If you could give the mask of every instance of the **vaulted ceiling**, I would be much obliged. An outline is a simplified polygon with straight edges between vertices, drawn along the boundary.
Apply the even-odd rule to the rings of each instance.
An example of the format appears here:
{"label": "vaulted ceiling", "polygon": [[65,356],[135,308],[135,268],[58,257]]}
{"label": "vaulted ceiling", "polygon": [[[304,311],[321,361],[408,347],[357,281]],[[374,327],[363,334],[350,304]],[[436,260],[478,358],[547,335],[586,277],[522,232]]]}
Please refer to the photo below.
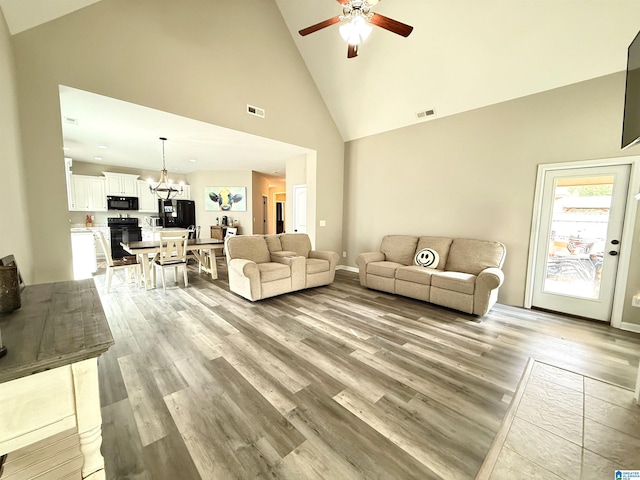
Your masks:
{"label": "vaulted ceiling", "polygon": [[[298,30],[340,14],[343,8],[337,0],[275,0],[290,33],[339,130],[346,141],[435,119],[625,70],[627,47],[640,29],[640,0],[382,0],[372,8],[375,12],[413,26],[413,31],[407,39],[376,27],[355,58],[347,59],[347,46],[338,33],[338,24],[303,37],[298,34]],[[15,34],[94,3],[100,0],[0,0],[0,4],[11,33]],[[434,109],[435,114],[420,120],[416,113]]]}

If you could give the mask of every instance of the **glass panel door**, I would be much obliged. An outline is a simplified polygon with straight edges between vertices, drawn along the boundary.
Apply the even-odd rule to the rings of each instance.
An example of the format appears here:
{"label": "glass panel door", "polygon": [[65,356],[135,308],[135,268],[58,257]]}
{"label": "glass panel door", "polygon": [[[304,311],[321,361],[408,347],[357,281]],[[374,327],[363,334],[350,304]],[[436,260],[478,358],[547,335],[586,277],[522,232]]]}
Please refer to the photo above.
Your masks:
{"label": "glass panel door", "polygon": [[606,321],[610,320],[613,297],[629,176],[629,166],[613,166],[549,171],[545,177],[541,225],[538,236],[536,272],[534,282],[533,305],[542,308]]}

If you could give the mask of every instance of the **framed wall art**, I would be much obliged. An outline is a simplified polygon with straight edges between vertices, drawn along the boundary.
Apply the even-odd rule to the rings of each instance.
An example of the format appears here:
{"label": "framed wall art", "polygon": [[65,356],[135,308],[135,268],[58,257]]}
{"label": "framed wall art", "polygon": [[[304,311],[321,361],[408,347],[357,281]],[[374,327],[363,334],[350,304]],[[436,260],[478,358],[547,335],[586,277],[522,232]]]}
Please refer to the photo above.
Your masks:
{"label": "framed wall art", "polygon": [[210,211],[243,212],[247,211],[246,194],[246,187],[235,187],[213,186],[204,188],[204,202],[205,210]]}

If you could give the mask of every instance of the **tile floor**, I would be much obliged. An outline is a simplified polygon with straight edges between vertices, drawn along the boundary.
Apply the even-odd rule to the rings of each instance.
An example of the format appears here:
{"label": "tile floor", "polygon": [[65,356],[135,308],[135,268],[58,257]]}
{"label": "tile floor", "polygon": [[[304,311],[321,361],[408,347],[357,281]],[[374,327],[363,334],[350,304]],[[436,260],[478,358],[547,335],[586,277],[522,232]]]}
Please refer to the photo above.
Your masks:
{"label": "tile floor", "polygon": [[553,366],[532,360],[527,368],[500,430],[477,478],[494,480],[511,479],[548,479],[615,480],[616,470],[640,470],[640,407],[636,402],[632,391]]}

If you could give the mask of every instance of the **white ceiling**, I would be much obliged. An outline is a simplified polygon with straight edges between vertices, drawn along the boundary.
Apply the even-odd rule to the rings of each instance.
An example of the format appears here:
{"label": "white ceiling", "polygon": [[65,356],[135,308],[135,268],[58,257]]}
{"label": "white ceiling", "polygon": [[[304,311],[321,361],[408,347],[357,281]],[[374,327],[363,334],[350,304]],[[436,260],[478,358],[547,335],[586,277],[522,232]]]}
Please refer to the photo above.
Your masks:
{"label": "white ceiling", "polygon": [[[275,0],[298,48],[336,124],[346,141],[482,107],[624,70],[626,65],[626,49],[640,28],[640,0],[383,0],[374,7],[375,12],[414,26],[413,32],[407,39],[376,27],[356,58],[346,59],[346,45],[338,33],[338,24],[304,37],[298,36],[298,30],[341,13],[342,6],[335,0]],[[238,144],[236,132],[83,92],[66,89],[61,97],[63,115],[79,119],[79,126],[63,123],[65,142],[88,160],[101,155],[110,165],[140,163],[141,168],[157,169],[161,156],[160,136],[166,136],[167,163],[170,170],[219,169],[215,160],[232,155],[238,167],[256,154],[252,147],[274,152],[269,165],[249,167],[265,173],[283,171],[285,158],[305,153],[304,149],[274,142],[265,149],[265,139],[248,135]],[[97,0],[0,0],[10,31],[14,34],[91,4]],[[433,108],[437,114],[427,120],[417,120],[416,112]],[[107,144],[108,150],[95,153],[98,144]],[[145,124],[165,127],[161,133],[158,128],[142,129]],[[118,137],[108,137],[108,129],[118,130]],[[95,118],[96,105],[100,104],[100,118]],[[153,122],[154,115],[163,116],[163,121]],[[146,123],[137,123],[137,118],[144,118]],[[127,144],[116,148],[125,138]]]}
{"label": "white ceiling", "polygon": [[299,50],[344,139],[350,140],[418,123],[416,111],[432,109],[436,111],[435,119],[625,70],[627,48],[640,28],[640,0],[382,0],[373,8],[375,12],[413,26],[413,31],[407,39],[376,27],[360,49],[358,58],[346,59],[347,48],[335,25],[301,38],[297,31],[341,13],[341,6],[334,0],[275,0]]}
{"label": "white ceiling", "polygon": [[307,154],[308,149],[237,131],[69,87],[60,86],[60,97],[63,137],[66,156],[76,160],[142,169],[159,170],[162,164],[162,143],[158,137],[166,137],[165,148],[166,167],[171,172],[188,173],[198,170],[254,170],[273,177],[284,177],[286,160]]}

